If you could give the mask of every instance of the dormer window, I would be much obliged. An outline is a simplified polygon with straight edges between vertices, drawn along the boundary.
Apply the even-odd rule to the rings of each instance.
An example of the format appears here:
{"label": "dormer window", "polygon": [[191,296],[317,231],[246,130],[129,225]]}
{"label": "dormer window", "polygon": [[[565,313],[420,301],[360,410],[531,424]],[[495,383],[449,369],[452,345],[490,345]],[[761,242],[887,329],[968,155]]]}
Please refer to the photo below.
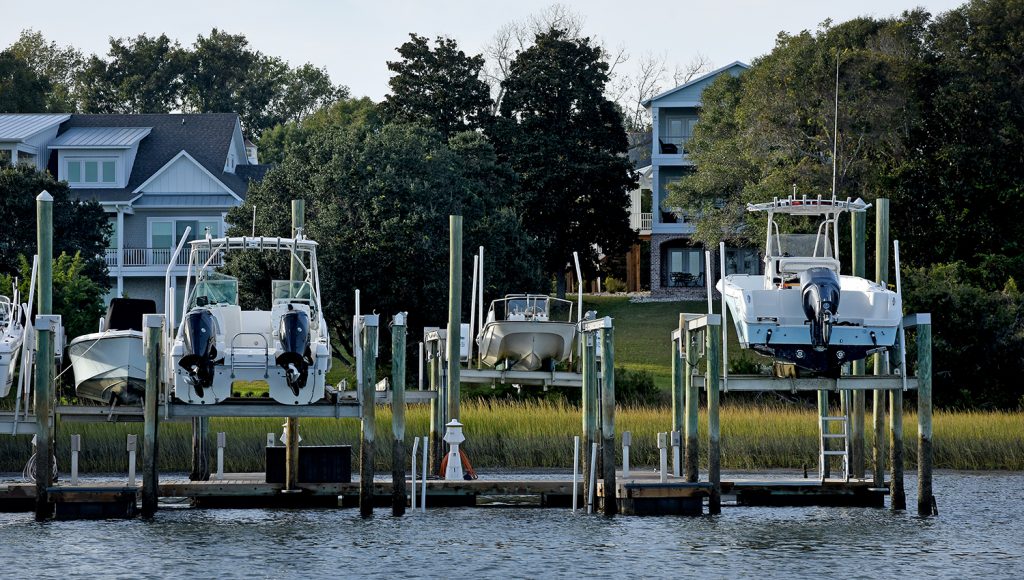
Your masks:
{"label": "dormer window", "polygon": [[65,160],[64,176],[67,182],[74,187],[87,187],[114,186],[117,182],[117,158],[76,158],[72,157]]}

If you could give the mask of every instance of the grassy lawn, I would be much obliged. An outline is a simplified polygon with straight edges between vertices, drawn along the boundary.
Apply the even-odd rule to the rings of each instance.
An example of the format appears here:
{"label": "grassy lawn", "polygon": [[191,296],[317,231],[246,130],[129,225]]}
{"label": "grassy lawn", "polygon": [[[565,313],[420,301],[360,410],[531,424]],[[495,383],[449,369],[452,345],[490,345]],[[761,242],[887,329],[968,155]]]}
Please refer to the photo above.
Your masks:
{"label": "grassy lawn", "polygon": [[[635,371],[648,371],[654,376],[656,386],[666,391],[671,388],[671,349],[670,334],[678,325],[680,313],[706,313],[707,301],[688,301],[632,303],[624,296],[584,296],[584,310],[596,310],[599,316],[609,316],[614,319],[616,366]],[[741,351],[731,325],[728,329],[729,344],[728,349],[730,362],[745,358],[752,360],[759,358],[753,353]],[[712,304],[716,313],[720,311],[720,304],[717,300]]]}

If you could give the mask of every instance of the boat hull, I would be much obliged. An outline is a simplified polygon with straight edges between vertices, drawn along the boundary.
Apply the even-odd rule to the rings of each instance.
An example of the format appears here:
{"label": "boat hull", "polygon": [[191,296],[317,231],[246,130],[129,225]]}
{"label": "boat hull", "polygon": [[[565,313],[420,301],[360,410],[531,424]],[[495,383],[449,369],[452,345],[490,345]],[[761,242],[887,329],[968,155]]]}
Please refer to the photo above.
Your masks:
{"label": "boat hull", "polygon": [[897,294],[879,285],[857,277],[841,276],[839,308],[834,318],[827,345],[815,345],[810,324],[803,308],[800,288],[767,288],[763,276],[735,274],[718,281],[717,287],[724,295],[741,346],[813,373],[837,375],[842,364],[866,358],[870,354],[894,347],[902,315],[902,305]]}
{"label": "boat hull", "polygon": [[0,342],[0,397],[6,397],[10,392],[13,385],[14,375],[14,370],[22,344],[22,334],[13,330],[10,334],[5,334]]}
{"label": "boat hull", "polygon": [[485,324],[479,342],[482,363],[495,368],[506,360],[508,367],[504,370],[520,370],[531,371],[541,369],[546,361],[561,362],[570,356],[576,333],[576,324],[568,322],[531,321],[498,321]]}
{"label": "boat hull", "polygon": [[115,401],[119,404],[137,404],[142,401],[145,392],[146,364],[143,349],[143,333],[135,330],[114,330],[77,337],[70,343],[68,348],[76,384],[76,394],[80,397],[109,404]]}

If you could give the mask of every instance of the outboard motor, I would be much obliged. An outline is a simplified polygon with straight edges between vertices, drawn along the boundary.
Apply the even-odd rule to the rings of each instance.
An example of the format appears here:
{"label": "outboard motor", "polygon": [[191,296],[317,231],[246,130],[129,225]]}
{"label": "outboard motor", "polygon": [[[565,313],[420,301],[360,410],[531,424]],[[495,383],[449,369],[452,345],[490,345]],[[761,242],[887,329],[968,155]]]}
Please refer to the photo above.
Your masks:
{"label": "outboard motor", "polygon": [[283,351],[276,359],[276,364],[284,369],[287,383],[297,397],[299,392],[306,384],[308,373],[308,369],[312,362],[310,355],[309,316],[307,312],[296,310],[289,303],[288,310],[282,315],[279,330],[279,335]]}
{"label": "outboard motor", "polygon": [[838,275],[832,270],[822,267],[813,267],[800,273],[802,307],[811,324],[810,333],[812,346],[819,350],[823,349],[829,345],[831,331],[834,318],[838,310],[840,298],[840,284]]}
{"label": "outboard motor", "polygon": [[203,391],[212,386],[214,375],[214,367],[217,354],[216,346],[217,324],[216,319],[210,311],[205,309],[199,309],[189,312],[186,316],[183,330],[186,353],[177,364],[188,373],[188,380],[199,397],[203,397]]}

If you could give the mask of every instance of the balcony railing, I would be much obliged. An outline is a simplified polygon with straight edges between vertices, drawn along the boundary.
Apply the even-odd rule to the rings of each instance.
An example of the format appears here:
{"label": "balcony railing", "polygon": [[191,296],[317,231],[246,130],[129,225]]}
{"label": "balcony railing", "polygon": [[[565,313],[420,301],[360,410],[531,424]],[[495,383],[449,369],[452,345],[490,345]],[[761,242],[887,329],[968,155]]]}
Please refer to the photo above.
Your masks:
{"label": "balcony railing", "polygon": [[653,216],[652,212],[632,212],[630,215],[630,223],[631,229],[641,232],[650,232],[652,226]]}
{"label": "balcony railing", "polygon": [[688,154],[688,143],[693,137],[686,134],[686,136],[659,136],[659,149],[658,153],[670,155],[677,154],[681,154],[685,156]]}
{"label": "balcony railing", "polygon": [[[123,248],[122,253],[122,260],[121,265],[125,268],[166,266],[170,263],[174,250],[170,248]],[[114,248],[107,248],[105,258],[108,268],[116,268],[118,264],[118,250]],[[188,266],[189,252],[184,250],[177,258],[175,262],[176,266]],[[209,256],[209,250],[199,250],[197,254],[201,262],[205,263]],[[218,254],[210,266],[222,266],[222,254]]]}

